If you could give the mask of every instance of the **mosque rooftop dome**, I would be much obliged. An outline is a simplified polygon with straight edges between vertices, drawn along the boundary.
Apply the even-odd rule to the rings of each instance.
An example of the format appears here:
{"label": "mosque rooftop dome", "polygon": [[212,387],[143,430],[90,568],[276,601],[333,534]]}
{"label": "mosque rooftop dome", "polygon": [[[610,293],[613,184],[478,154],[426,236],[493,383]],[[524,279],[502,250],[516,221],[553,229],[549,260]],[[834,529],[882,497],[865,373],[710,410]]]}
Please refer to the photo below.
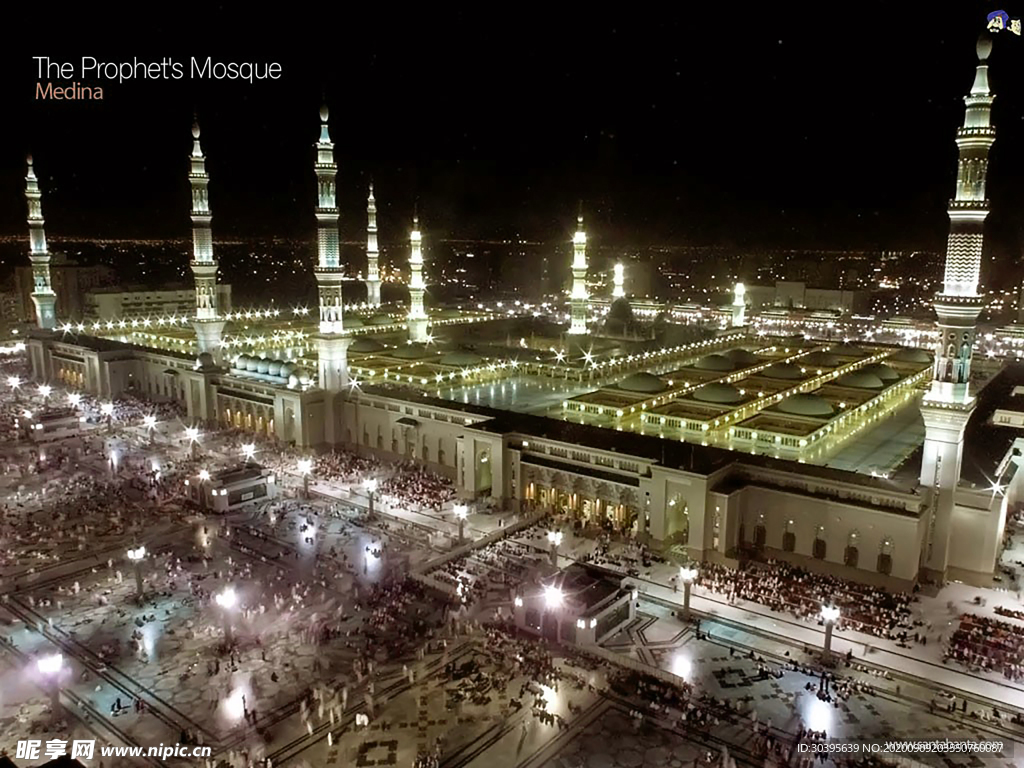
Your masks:
{"label": "mosque rooftop dome", "polygon": [[840,360],[834,355],[824,351],[819,350],[810,353],[803,357],[799,361],[807,365],[829,367],[836,367],[840,365]]}
{"label": "mosque rooftop dome", "polygon": [[833,415],[834,411],[833,407],[828,401],[817,395],[809,393],[799,393],[785,399],[776,406],[779,411],[793,415],[813,417],[829,417]]}
{"label": "mosque rooftop dome", "polygon": [[360,354],[366,354],[380,352],[385,349],[384,345],[380,342],[374,339],[365,336],[355,339],[348,348],[349,352]]}
{"label": "mosque rooftop dome", "polygon": [[737,366],[746,367],[757,364],[760,360],[758,356],[743,348],[738,348],[727,351],[724,355],[732,360]]}
{"label": "mosque rooftop dome", "polygon": [[[884,363],[880,362],[867,365],[858,370],[876,376],[885,382],[890,382],[898,380],[900,376],[894,369]],[[927,355],[925,361],[928,362]]]}
{"label": "mosque rooftop dome", "polygon": [[919,363],[930,363],[932,359],[930,353],[923,349],[917,348],[904,348],[892,355],[891,359],[898,362]]}
{"label": "mosque rooftop dome", "polygon": [[774,364],[763,371],[763,375],[770,378],[789,380],[797,380],[803,378],[804,374],[799,366],[793,363],[787,362]]}
{"label": "mosque rooftop dome", "polygon": [[697,389],[693,394],[693,398],[702,402],[721,404],[735,404],[743,401],[744,397],[737,388],[729,384],[718,382],[713,382]]}
{"label": "mosque rooftop dome", "polygon": [[631,392],[646,394],[655,394],[663,391],[669,387],[664,380],[657,376],[646,372],[640,372],[630,376],[619,382],[616,386],[620,389]]}
{"label": "mosque rooftop dome", "polygon": [[721,354],[709,354],[696,362],[694,367],[700,370],[728,372],[736,369],[736,364],[733,360],[726,356]]}
{"label": "mosque rooftop dome", "polygon": [[884,382],[875,374],[861,370],[857,370],[846,374],[836,379],[834,383],[840,386],[867,389],[880,389],[884,387]]}

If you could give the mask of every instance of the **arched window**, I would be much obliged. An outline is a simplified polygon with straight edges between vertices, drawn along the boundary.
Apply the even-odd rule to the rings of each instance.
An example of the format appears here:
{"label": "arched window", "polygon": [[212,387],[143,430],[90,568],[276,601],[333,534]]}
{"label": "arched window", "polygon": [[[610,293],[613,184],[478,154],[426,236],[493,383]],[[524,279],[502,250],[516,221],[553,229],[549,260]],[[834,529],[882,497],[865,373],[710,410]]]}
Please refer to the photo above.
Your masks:
{"label": "arched window", "polygon": [[794,524],[794,520],[787,520],[783,535],[783,550],[786,552],[795,552],[795,542],[796,538],[795,533],[792,529]]}
{"label": "arched window", "polygon": [[759,513],[757,522],[754,528],[754,545],[756,549],[760,550],[764,549],[766,542],[767,534],[765,522],[765,517],[763,513]]}
{"label": "arched window", "polygon": [[826,556],[827,548],[825,537],[825,529],[823,525],[818,525],[813,546],[813,556],[817,559],[824,560]]}
{"label": "arched window", "polygon": [[893,558],[893,540],[889,537],[884,537],[881,542],[877,563],[877,571],[885,575],[890,575],[892,570]]}
{"label": "arched window", "polygon": [[849,535],[846,549],[844,555],[844,563],[848,566],[853,567],[857,567],[859,559],[859,552],[858,545],[859,533],[853,530]]}

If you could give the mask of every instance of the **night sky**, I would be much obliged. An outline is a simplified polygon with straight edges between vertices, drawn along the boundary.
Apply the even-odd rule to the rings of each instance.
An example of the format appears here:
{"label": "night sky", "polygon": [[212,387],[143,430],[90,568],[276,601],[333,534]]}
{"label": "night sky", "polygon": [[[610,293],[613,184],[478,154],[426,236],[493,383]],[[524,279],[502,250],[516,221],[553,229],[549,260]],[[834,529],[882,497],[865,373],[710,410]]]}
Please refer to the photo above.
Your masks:
{"label": "night sky", "polygon": [[[716,5],[711,9],[651,6],[579,7],[576,15],[499,6],[487,12],[405,10],[407,4],[380,5],[382,17],[344,7],[287,21],[181,5],[175,26],[155,22],[110,38],[78,32],[72,19],[49,31],[37,17],[14,22],[7,33],[25,41],[5,47],[3,84],[8,116],[0,152],[0,234],[24,233],[23,155],[31,150],[44,186],[44,209],[50,234],[113,237],[181,237],[189,235],[187,170],[192,112],[198,110],[211,180],[215,236],[313,236],[313,164],[321,93],[327,96],[338,163],[342,236],[363,238],[366,181],[375,178],[383,241],[405,240],[413,201],[418,199],[427,237],[523,237],[548,240],[569,238],[578,199],[583,198],[592,238],[619,245],[656,243],[797,248],[943,248],[956,165],[954,137],[973,76],[975,42],[994,3],[959,2],[953,10],[883,2],[835,8],[814,4]],[[285,77],[276,83],[137,82],[107,85],[103,102],[47,102],[34,100],[35,54],[75,61],[83,54],[111,60],[203,57],[281,63]],[[990,61],[997,134],[990,165],[990,239],[995,249],[1015,256],[1020,252],[1024,149],[1024,38],[1002,32]]]}

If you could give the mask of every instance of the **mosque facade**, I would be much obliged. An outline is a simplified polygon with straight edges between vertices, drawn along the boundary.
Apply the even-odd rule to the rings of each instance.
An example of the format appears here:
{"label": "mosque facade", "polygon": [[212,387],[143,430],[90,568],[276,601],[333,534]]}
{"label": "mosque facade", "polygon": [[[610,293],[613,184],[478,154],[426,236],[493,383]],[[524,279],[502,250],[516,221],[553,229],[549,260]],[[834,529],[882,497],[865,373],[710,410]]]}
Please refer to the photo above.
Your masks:
{"label": "mosque facade", "polygon": [[[998,559],[1008,512],[1023,499],[1018,474],[1024,404],[1016,405],[1019,372],[1008,369],[984,380],[972,367],[983,222],[988,209],[984,188],[988,149],[995,137],[989,121],[988,49],[980,45],[978,67],[957,141],[961,153],[943,290],[935,299],[940,342],[934,350],[753,333],[740,284],[721,329],[697,335],[660,314],[652,324],[632,312],[619,267],[606,317],[594,317],[602,302],[587,294],[587,235],[580,213],[575,234],[568,310],[547,310],[547,324],[528,313],[510,318],[486,310],[428,309],[427,254],[417,215],[409,238],[409,305],[380,304],[375,190],[368,195],[366,279],[349,280],[340,262],[335,162],[327,108],[322,109],[315,161],[318,310],[308,323],[268,315],[245,319],[256,330],[243,334],[217,305],[208,175],[196,125],[190,159],[196,310],[188,328],[113,319],[84,330],[53,318],[40,189],[30,162],[26,189],[38,325],[27,344],[34,376],[109,399],[127,394],[182,403],[189,424],[230,426],[311,450],[344,448],[388,460],[411,459],[449,477],[466,500],[518,510],[567,510],[575,519],[632,535],[674,559],[735,563],[772,557],[862,581],[905,589],[917,580],[990,579]],[[344,292],[357,283],[367,295],[365,304],[345,303]],[[504,400],[477,396],[497,389],[513,393]]]}

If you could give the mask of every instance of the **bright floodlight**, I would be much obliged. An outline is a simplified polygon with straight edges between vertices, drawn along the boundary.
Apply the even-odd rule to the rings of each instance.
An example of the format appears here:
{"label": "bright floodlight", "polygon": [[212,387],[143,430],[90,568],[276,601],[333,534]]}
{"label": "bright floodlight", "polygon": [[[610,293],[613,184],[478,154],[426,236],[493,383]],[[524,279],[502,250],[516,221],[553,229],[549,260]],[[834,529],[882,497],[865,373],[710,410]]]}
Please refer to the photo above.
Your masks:
{"label": "bright floodlight", "polygon": [[73,407],[77,407],[81,402],[82,396],[77,393],[71,393],[68,397],[69,402]]}
{"label": "bright floodlight", "polygon": [[142,560],[146,554],[146,549],[144,545],[140,545],[139,547],[127,550],[127,556],[129,560],[136,561]]}
{"label": "bright floodlight", "polygon": [[559,607],[563,604],[564,596],[562,590],[555,586],[547,585],[544,590],[544,597],[545,603],[548,609],[554,609]]}
{"label": "bright floodlight", "polygon": [[50,385],[44,384],[39,386],[39,394],[45,398],[49,397],[52,391],[52,387]]}
{"label": "bright floodlight", "polygon": [[61,669],[63,665],[63,658],[61,652],[42,657],[37,660],[37,667],[40,673],[49,675],[58,673]]}
{"label": "bright floodlight", "polygon": [[199,479],[203,481],[207,481],[210,479],[210,475],[209,470],[203,469],[198,472]]}
{"label": "bright floodlight", "polygon": [[13,389],[17,389],[21,383],[20,377],[16,376],[9,376],[7,379],[7,385]]}
{"label": "bright floodlight", "polygon": [[467,505],[463,504],[456,504],[453,508],[454,514],[458,519],[463,520],[467,518],[468,514],[468,509]]}
{"label": "bright floodlight", "polygon": [[680,567],[680,579],[685,583],[691,583],[698,577],[698,569],[691,567]]}
{"label": "bright floodlight", "polygon": [[246,443],[241,446],[243,454],[246,459],[252,459],[256,449],[254,443]]}
{"label": "bright floodlight", "polygon": [[23,416],[27,419],[31,420],[32,419],[34,415],[32,411],[27,409],[23,411]]}
{"label": "bright floodlight", "polygon": [[299,471],[303,474],[308,474],[311,472],[313,464],[312,460],[308,459],[300,459],[298,462],[298,467]]}
{"label": "bright floodlight", "polygon": [[563,533],[560,531],[549,531],[547,535],[548,541],[554,545],[558,547],[561,543],[563,538]]}
{"label": "bright floodlight", "polygon": [[219,606],[225,609],[230,609],[234,607],[237,601],[237,596],[232,587],[227,587],[215,596],[215,600]]}
{"label": "bright floodlight", "polygon": [[821,618],[827,623],[834,623],[839,619],[840,613],[840,609],[836,606],[822,606],[821,611]]}
{"label": "bright floodlight", "polygon": [[371,478],[366,481],[365,485],[368,491],[371,494],[376,492],[378,486],[378,482],[376,478]]}
{"label": "bright floodlight", "polygon": [[101,404],[101,410],[103,414],[108,416],[112,415],[114,408],[113,403],[108,402]]}
{"label": "bright floodlight", "polygon": [[154,428],[157,420],[155,416],[151,415],[147,415],[143,417],[143,422],[146,428],[150,429]]}
{"label": "bright floodlight", "polygon": [[192,441],[198,440],[199,436],[199,429],[196,427],[187,427],[185,430],[187,437]]}

